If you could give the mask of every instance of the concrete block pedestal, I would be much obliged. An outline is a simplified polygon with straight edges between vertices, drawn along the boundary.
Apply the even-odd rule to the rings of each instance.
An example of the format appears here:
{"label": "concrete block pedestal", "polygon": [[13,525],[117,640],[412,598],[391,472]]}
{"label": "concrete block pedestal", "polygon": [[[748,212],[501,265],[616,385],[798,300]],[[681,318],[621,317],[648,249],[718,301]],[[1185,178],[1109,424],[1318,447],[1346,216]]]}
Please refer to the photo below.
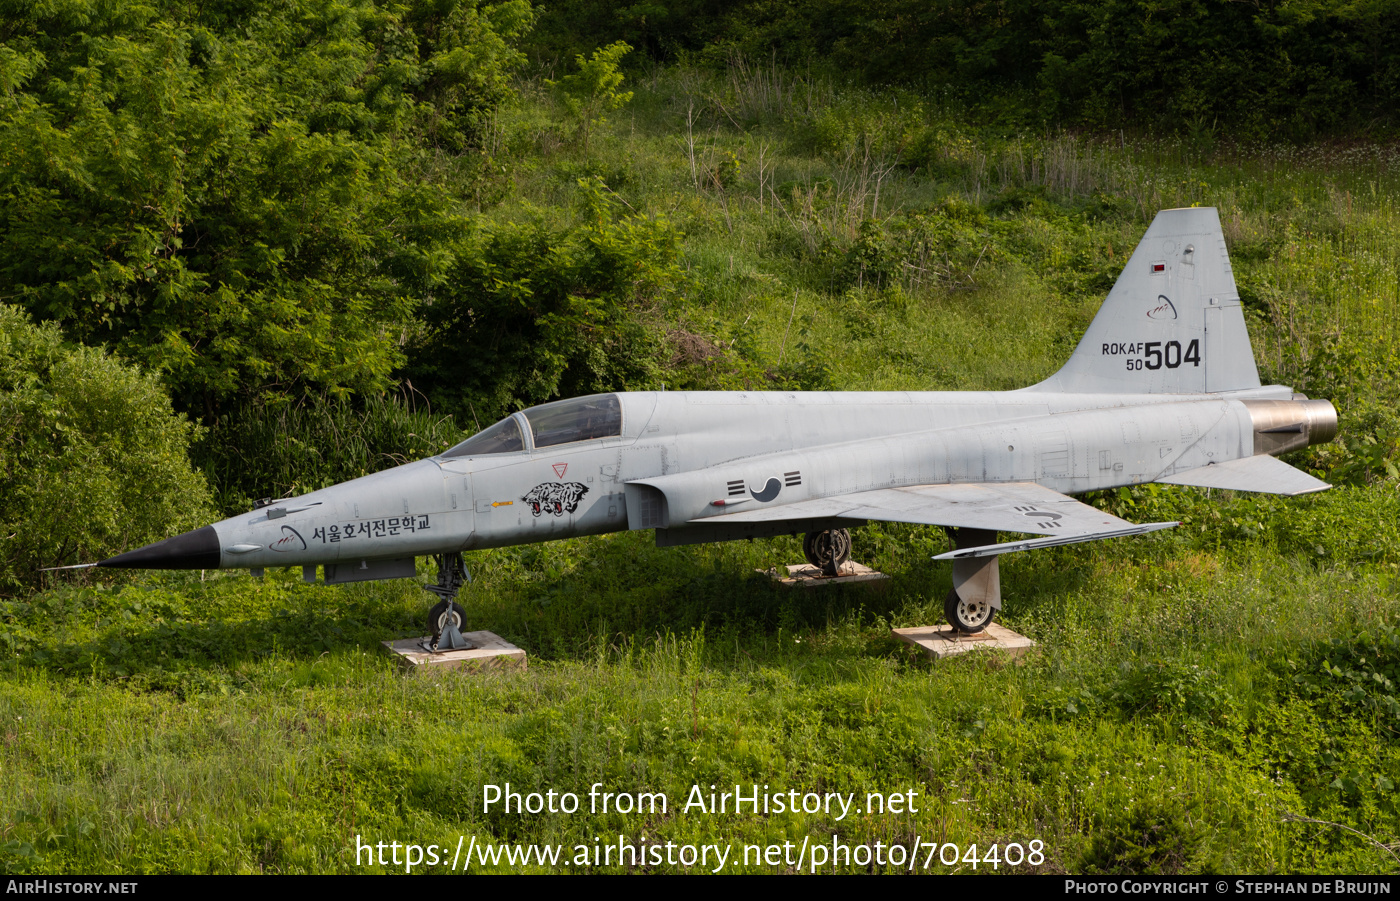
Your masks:
{"label": "concrete block pedestal", "polygon": [[781,568],[787,572],[784,576],[780,569],[758,570],[785,587],[813,587],[823,585],[881,581],[889,579],[887,575],[852,561],[846,561],[840,568],[840,575],[834,577],[825,575],[819,568],[811,564],[788,565]]}
{"label": "concrete block pedestal", "polygon": [[1037,643],[1030,639],[993,622],[982,632],[969,634],[955,631],[951,625],[916,627],[891,630],[896,637],[919,648],[936,660],[983,649],[993,649],[1005,651],[1009,656],[1016,657],[1023,655]]}
{"label": "concrete block pedestal", "polygon": [[435,653],[425,650],[419,643],[430,640],[428,636],[381,642],[384,647],[405,671],[423,671],[430,668],[459,669],[474,671],[502,668],[527,668],[527,654],[490,631],[463,632],[464,637],[476,646],[471,649]]}

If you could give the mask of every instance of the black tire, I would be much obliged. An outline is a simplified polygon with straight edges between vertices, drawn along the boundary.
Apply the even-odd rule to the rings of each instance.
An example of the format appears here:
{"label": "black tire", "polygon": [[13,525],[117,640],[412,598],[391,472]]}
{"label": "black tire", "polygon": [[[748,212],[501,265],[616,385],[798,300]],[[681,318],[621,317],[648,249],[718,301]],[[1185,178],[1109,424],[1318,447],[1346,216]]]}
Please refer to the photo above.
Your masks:
{"label": "black tire", "polygon": [[459,632],[465,632],[466,611],[456,602],[441,601],[431,608],[428,621],[429,629],[435,643],[451,619],[455,617],[455,624]]}
{"label": "black tire", "polygon": [[851,556],[851,540],[849,531],[845,529],[837,529],[818,532],[809,532],[804,536],[803,545],[804,556],[811,565],[818,567],[827,576],[835,576],[839,574],[840,568]]}
{"label": "black tire", "polygon": [[954,589],[949,592],[945,600],[945,616],[956,632],[977,633],[983,631],[992,623],[996,610],[988,603],[972,603],[962,600]]}

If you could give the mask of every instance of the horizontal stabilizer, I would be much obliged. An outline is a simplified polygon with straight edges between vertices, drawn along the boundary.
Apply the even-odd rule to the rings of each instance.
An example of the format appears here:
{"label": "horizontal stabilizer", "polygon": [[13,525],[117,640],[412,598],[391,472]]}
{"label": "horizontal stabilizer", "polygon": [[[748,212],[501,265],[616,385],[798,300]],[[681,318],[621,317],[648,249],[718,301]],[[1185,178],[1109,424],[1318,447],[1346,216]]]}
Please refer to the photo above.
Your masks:
{"label": "horizontal stabilizer", "polygon": [[1293,496],[1327,490],[1331,485],[1271,456],[1259,455],[1226,462],[1210,464],[1156,479],[1159,483]]}
{"label": "horizontal stabilizer", "polygon": [[1127,528],[1108,531],[1055,536],[961,549],[934,556],[934,560],[958,559],[991,556],[1021,551],[1121,537],[1134,536],[1177,526],[1180,522],[1162,522],[1131,526]]}
{"label": "horizontal stabilizer", "polygon": [[1032,482],[944,484],[880,489],[695,519],[690,523],[760,523],[812,518],[834,518],[885,521],[1049,535],[1091,533],[1132,527],[1131,523]]}

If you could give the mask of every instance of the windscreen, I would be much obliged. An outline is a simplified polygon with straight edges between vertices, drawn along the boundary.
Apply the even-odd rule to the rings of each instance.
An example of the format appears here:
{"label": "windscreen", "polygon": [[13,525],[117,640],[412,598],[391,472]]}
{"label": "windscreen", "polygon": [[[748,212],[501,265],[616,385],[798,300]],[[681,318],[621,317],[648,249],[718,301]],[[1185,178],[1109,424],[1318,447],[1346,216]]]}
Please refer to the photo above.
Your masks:
{"label": "windscreen", "polygon": [[516,419],[512,416],[499,422],[455,446],[443,454],[444,458],[479,456],[524,451],[524,444],[522,434]]}
{"label": "windscreen", "polygon": [[523,412],[532,429],[535,447],[541,448],[594,439],[620,436],[622,428],[621,406],[618,397],[612,393],[556,402],[528,409]]}

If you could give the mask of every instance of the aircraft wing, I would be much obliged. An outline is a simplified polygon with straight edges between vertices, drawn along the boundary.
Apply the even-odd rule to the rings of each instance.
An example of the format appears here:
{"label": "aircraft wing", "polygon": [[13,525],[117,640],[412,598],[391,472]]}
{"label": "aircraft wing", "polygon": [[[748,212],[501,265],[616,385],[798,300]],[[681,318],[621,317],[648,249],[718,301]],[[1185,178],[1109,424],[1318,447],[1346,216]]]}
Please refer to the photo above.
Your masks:
{"label": "aircraft wing", "polygon": [[944,484],[880,489],[695,519],[689,522],[710,524],[774,522],[797,519],[838,518],[900,522],[1057,536],[1067,535],[1088,536],[1103,533],[1118,534],[1138,526],[1032,482]]}

